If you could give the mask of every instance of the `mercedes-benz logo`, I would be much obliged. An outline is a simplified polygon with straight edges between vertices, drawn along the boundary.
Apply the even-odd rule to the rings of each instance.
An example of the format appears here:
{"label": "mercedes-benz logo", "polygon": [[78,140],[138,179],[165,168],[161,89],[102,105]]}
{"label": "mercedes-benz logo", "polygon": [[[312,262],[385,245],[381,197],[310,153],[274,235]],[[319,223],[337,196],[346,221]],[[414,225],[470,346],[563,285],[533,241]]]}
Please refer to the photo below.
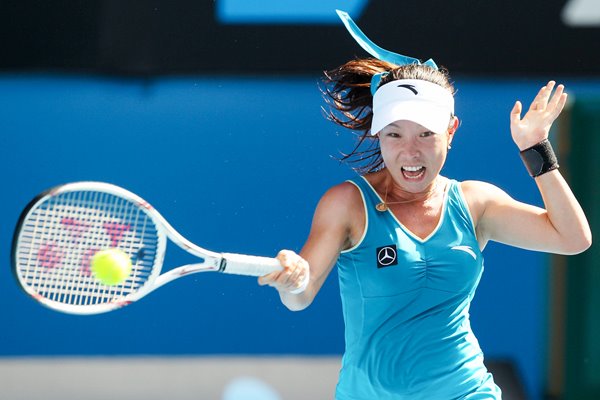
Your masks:
{"label": "mercedes-benz logo", "polygon": [[377,255],[378,263],[382,266],[387,266],[391,265],[396,262],[397,255],[395,245],[394,247],[390,246],[386,246],[379,249]]}

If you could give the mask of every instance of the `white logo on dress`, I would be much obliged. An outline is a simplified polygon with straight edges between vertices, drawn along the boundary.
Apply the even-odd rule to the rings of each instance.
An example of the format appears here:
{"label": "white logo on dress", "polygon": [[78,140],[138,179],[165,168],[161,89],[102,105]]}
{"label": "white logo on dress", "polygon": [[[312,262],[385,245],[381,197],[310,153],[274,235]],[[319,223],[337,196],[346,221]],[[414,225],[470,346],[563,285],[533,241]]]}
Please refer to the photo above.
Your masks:
{"label": "white logo on dress", "polygon": [[450,249],[455,250],[457,250],[465,252],[472,256],[475,261],[477,258],[476,254],[470,246],[462,245],[460,246],[455,246]]}
{"label": "white logo on dress", "polygon": [[383,266],[388,266],[395,262],[397,257],[396,250],[394,247],[387,246],[380,249],[377,256],[379,264]]}

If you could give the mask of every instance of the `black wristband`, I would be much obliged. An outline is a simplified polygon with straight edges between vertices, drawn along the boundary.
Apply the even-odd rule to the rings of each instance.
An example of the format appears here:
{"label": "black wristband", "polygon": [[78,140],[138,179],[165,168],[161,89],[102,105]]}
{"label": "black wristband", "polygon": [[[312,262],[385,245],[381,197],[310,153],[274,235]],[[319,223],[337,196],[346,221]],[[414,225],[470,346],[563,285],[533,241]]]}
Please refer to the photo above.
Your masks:
{"label": "black wristband", "polygon": [[543,141],[531,147],[520,152],[520,155],[529,173],[533,178],[555,169],[559,168],[559,165],[556,156],[548,139],[544,139]]}

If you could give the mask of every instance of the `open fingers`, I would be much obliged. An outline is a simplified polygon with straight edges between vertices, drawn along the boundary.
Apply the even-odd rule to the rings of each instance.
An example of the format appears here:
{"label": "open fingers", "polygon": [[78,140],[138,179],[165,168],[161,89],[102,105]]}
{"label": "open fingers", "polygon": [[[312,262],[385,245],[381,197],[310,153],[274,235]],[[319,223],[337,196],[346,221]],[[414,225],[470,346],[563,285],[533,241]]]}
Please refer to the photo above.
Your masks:
{"label": "open fingers", "polygon": [[555,85],[555,81],[549,81],[546,86],[542,87],[532,102],[530,106],[530,110],[543,110],[547,107],[550,96],[551,95]]}
{"label": "open fingers", "polygon": [[568,97],[567,93],[562,93],[560,97],[556,108],[554,109],[553,113],[553,117],[555,120],[562,111],[567,101]]}
{"label": "open fingers", "polygon": [[556,119],[564,107],[567,99],[567,95],[564,91],[564,87],[561,83],[556,89],[556,90],[547,106],[547,110],[551,113],[552,119]]}
{"label": "open fingers", "polygon": [[516,102],[511,111],[510,116],[511,124],[517,124],[521,119],[522,105],[520,101],[516,101]]}

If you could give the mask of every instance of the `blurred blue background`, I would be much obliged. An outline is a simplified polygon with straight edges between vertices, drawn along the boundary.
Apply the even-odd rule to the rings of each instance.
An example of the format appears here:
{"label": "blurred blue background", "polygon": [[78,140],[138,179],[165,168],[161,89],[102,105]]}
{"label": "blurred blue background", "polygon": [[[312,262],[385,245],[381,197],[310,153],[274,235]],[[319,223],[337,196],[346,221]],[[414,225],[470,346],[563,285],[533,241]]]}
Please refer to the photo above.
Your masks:
{"label": "blurred blue background", "polygon": [[[5,326],[0,332],[0,356],[42,355],[205,354],[273,354],[340,355],[344,349],[343,329],[336,273],[332,273],[313,305],[303,312],[293,313],[284,308],[274,290],[257,286],[254,278],[202,274],[175,281],[135,304],[113,313],[86,317],[64,315],[43,308],[20,292],[10,272],[9,257],[12,232],[22,208],[40,191],[57,184],[81,180],[107,181],[127,188],[149,201],[185,236],[208,249],[272,256],[281,248],[299,250],[309,230],[313,209],[325,189],[355,174],[333,158],[352,146],[353,136],[328,123],[322,116],[317,77],[257,78],[215,78],[199,77],[128,80],[73,76],[7,75],[0,78],[0,159],[4,192],[2,197],[0,243],[0,294]],[[488,359],[514,359],[532,397],[539,396],[545,377],[548,282],[547,256],[491,243],[485,251],[485,273],[472,308],[472,324]],[[528,103],[543,80],[482,80],[459,77],[457,81],[457,113],[463,119],[443,174],[458,179],[482,179],[498,185],[520,200],[541,204],[535,186],[523,167],[509,133],[508,114],[516,98]],[[564,80],[571,94],[600,93],[600,82]],[[165,268],[189,261],[189,256],[172,246],[168,248]]]}

